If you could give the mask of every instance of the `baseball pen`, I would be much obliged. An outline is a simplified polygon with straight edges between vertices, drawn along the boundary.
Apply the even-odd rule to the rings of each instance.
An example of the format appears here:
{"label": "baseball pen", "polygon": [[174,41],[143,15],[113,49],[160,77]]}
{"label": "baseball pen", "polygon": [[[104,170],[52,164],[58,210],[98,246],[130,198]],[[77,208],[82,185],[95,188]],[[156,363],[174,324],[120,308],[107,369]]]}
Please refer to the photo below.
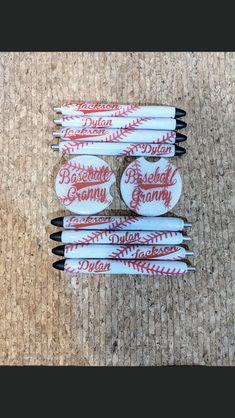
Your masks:
{"label": "baseball pen", "polygon": [[98,142],[88,142],[73,140],[75,141],[62,141],[58,144],[52,144],[51,147],[54,151],[59,151],[64,154],[77,155],[96,155],[119,156],[130,156],[163,157],[169,157],[180,156],[186,153],[185,149],[176,145],[162,144],[152,144],[144,143],[140,144],[130,143],[119,143],[103,142],[102,145]]}
{"label": "baseball pen", "polygon": [[101,230],[66,230],[53,233],[50,235],[50,239],[59,242],[66,244],[120,244],[140,244],[144,245],[155,244],[159,244],[159,243],[163,245],[168,244],[175,245],[180,244],[186,241],[190,241],[192,239],[189,237],[184,235],[180,232],[172,231],[136,231],[138,230],[127,231],[115,230],[117,231]]}
{"label": "baseball pen", "polygon": [[147,117],[143,118],[137,118],[129,117],[125,118],[121,117],[102,117],[92,116],[88,117],[76,116],[65,116],[61,119],[54,119],[54,123],[57,125],[61,125],[64,127],[71,127],[82,128],[80,127],[107,128],[115,129],[119,128],[128,129],[128,125],[136,128],[134,129],[171,130],[176,130],[184,128],[187,126],[186,122],[177,119],[167,118],[151,118]]}
{"label": "baseball pen", "polygon": [[179,261],[168,261],[130,260],[118,260],[96,259],[63,259],[53,263],[53,267],[56,269],[71,273],[76,273],[108,274],[118,274],[127,275],[134,274],[161,275],[159,276],[166,275],[179,276],[191,271],[195,272],[196,271],[195,267],[187,265],[185,262]]}
{"label": "baseball pen", "polygon": [[128,216],[78,216],[71,216],[59,217],[51,220],[51,224],[65,229],[96,230],[109,230],[113,231],[120,230],[131,231],[135,230],[142,231],[182,231],[186,227],[191,227],[193,224],[186,222],[179,218],[169,217],[158,217]]}
{"label": "baseball pen", "polygon": [[83,258],[120,259],[151,259],[174,260],[180,260],[184,259],[188,256],[193,256],[194,254],[183,247],[174,245],[140,245],[136,244],[128,245],[123,245],[105,244],[101,245],[91,244],[66,244],[53,248],[51,253],[68,258]]}
{"label": "baseball pen", "polygon": [[141,130],[133,128],[125,129],[124,128],[118,129],[85,128],[70,128],[66,127],[68,128],[63,128],[59,131],[52,132],[53,137],[58,137],[62,140],[68,140],[70,141],[75,140],[91,142],[106,142],[149,143],[162,143],[173,144],[187,140],[187,136],[175,131],[164,131],[147,129]]}
{"label": "baseball pen", "polygon": [[187,113],[183,110],[172,106],[148,105],[135,105],[125,104],[121,105],[113,104],[107,104],[93,103],[95,104],[84,103],[68,102],[63,104],[59,107],[53,107],[54,111],[63,115],[73,116],[94,115],[102,116],[121,117],[131,116],[144,117],[150,117],[173,118],[184,117]]}

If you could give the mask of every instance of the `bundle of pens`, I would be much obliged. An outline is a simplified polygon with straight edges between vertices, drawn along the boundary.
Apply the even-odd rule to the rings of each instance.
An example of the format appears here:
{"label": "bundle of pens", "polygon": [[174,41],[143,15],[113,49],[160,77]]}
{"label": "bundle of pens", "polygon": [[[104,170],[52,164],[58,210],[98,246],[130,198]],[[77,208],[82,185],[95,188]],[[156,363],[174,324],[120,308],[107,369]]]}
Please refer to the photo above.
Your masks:
{"label": "bundle of pens", "polygon": [[115,180],[115,175],[106,162],[96,157],[89,157],[85,155],[98,155],[156,157],[168,157],[179,156],[185,153],[185,149],[175,144],[187,140],[186,136],[175,131],[186,127],[186,122],[176,119],[186,115],[185,111],[169,106],[152,106],[66,103],[61,107],[54,107],[55,111],[63,115],[62,119],[53,120],[58,125],[62,125],[61,130],[52,135],[61,139],[58,145],[52,145],[52,149],[60,151],[64,154],[82,155],[71,160],[61,168],[56,181],[56,189],[59,201],[77,215],[54,219],[50,222],[56,226],[65,228],[61,231],[51,234],[50,239],[64,243],[51,251],[55,254],[66,258],[53,263],[54,268],[72,273],[144,274],[153,275],[180,275],[196,269],[185,262],[186,257],[194,255],[181,244],[192,239],[181,232],[186,227],[191,227],[191,223],[185,223],[181,218],[163,217],[157,216],[167,212],[176,204],[180,196],[182,187],[181,178],[176,167],[164,158],[152,164],[143,158],[136,159],[127,167],[122,176],[120,188],[123,199],[127,206],[139,216],[89,216],[105,209],[113,199],[108,190]]}
{"label": "bundle of pens", "polygon": [[195,271],[195,268],[188,265],[182,261],[172,261],[176,260],[183,260],[187,257],[194,254],[178,244],[192,240],[187,236],[182,234],[182,230],[187,227],[191,227],[191,223],[185,223],[182,219],[167,217],[105,216],[65,216],[67,217],[53,219],[51,223],[56,226],[63,227],[63,231],[51,234],[50,238],[56,241],[61,241],[64,245],[55,248],[51,251],[57,255],[66,257],[66,259],[54,262],[53,267],[67,272],[80,273],[104,273],[127,274],[180,275],[188,271]]}
{"label": "bundle of pens", "polygon": [[175,144],[188,138],[184,135],[175,131],[181,129],[187,126],[185,122],[175,118],[184,116],[187,112],[170,106],[149,106],[127,105],[91,104],[82,104],[66,103],[61,107],[55,107],[54,110],[63,114],[62,119],[54,119],[55,124],[63,126],[60,131],[53,132],[53,136],[61,138],[61,143],[52,145],[52,149],[60,151],[64,154],[89,155],[135,156],[152,157],[172,157],[176,155],[181,155],[185,153],[185,149]]}

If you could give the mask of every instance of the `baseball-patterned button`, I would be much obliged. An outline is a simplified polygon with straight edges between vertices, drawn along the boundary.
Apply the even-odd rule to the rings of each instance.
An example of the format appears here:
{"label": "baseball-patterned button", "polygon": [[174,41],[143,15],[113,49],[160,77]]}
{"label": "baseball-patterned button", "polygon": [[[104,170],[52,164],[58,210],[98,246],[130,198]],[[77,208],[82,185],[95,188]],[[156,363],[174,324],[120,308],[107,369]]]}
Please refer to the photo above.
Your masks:
{"label": "baseball-patterned button", "polygon": [[182,189],[182,180],[177,168],[165,158],[161,158],[156,162],[150,162],[142,157],[141,158],[135,159],[125,170],[122,176],[120,185],[122,197],[127,206],[133,211],[144,216],[159,216],[171,210],[177,203],[180,197]]}
{"label": "baseball-patterned button", "polygon": [[61,167],[57,176],[55,186],[57,195],[61,204],[71,211],[77,214],[95,214],[107,208],[112,202],[113,198],[110,192],[110,188],[115,181],[115,176],[112,169],[106,162],[99,158],[94,156],[79,156],[69,160]]}

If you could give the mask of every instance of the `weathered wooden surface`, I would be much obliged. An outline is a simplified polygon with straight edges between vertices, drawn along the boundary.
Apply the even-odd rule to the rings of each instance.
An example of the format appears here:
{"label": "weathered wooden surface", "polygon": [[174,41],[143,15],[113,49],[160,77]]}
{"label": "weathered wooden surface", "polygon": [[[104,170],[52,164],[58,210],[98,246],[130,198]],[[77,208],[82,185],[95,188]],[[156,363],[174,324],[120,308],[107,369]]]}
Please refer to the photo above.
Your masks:
{"label": "weathered wooden surface", "polygon": [[[233,53],[1,53],[0,81],[1,187],[0,342],[0,364],[124,365],[234,365],[234,279],[231,273],[234,228],[232,213],[233,196],[232,192],[234,124],[234,95],[235,57]],[[175,104],[187,110],[188,129],[187,154],[180,159],[173,159],[181,170],[184,186],[182,198],[174,209],[175,214],[186,217],[193,223],[191,248],[195,251],[194,263],[199,271],[181,278],[162,278],[99,276],[70,276],[51,269],[55,257],[49,252],[55,243],[49,242],[48,235],[55,230],[50,224],[50,219],[64,213],[59,206],[53,187],[56,173],[62,160],[60,155],[50,149],[54,113],[51,107],[69,99],[101,101]],[[128,160],[103,158],[111,163],[119,177]],[[120,200],[116,187],[112,213],[127,210]]]}

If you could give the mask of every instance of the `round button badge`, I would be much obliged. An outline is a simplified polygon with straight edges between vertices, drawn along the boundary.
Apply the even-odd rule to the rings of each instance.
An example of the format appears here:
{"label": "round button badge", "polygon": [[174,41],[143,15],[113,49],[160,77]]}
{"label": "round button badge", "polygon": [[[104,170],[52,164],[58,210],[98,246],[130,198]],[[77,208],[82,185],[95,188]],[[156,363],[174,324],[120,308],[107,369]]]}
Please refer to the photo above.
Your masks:
{"label": "round button badge", "polygon": [[97,157],[93,156],[78,156],[67,161],[60,169],[56,179],[55,186],[57,195],[61,204],[67,209],[77,214],[95,214],[107,208],[112,203],[113,199],[112,195],[110,193],[110,188],[115,181],[115,176],[109,164]]}
{"label": "round button badge", "polygon": [[123,200],[130,209],[140,215],[147,216],[159,216],[171,210],[175,206],[179,199],[182,191],[182,181],[177,167],[164,158],[160,158],[157,162],[150,162],[143,157],[140,157],[129,164],[123,173],[120,186]]}

